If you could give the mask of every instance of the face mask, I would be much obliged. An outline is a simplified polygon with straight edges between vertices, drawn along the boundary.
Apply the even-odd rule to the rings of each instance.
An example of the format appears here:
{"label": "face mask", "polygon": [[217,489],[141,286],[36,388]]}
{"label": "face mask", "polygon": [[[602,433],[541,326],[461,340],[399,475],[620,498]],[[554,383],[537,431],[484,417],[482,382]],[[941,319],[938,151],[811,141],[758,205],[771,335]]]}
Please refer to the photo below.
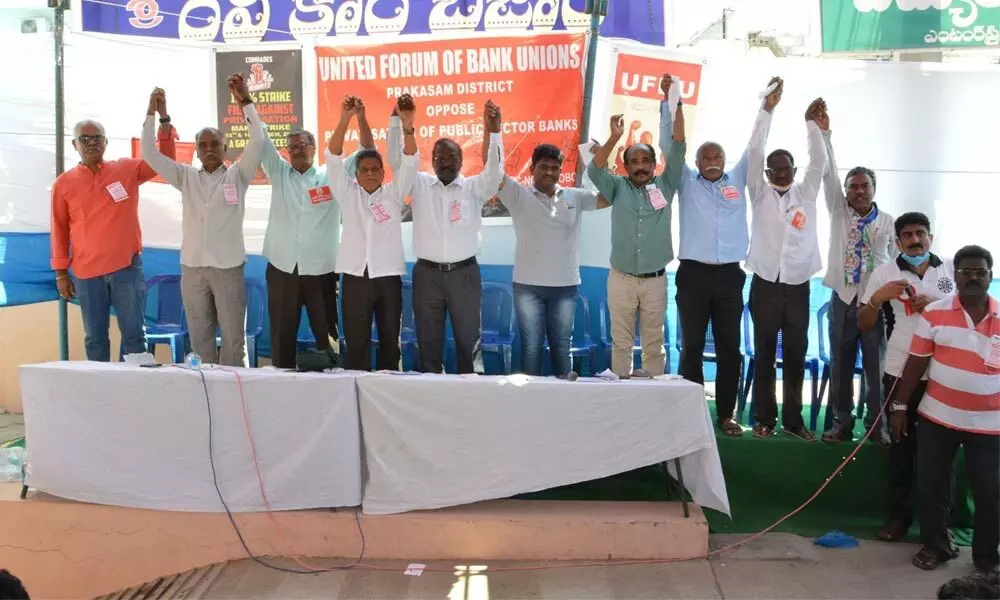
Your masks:
{"label": "face mask", "polygon": [[924,254],[916,256],[911,256],[904,253],[900,255],[904,260],[912,266],[917,267],[921,266],[924,263],[929,260],[929,252],[925,252]]}
{"label": "face mask", "polygon": [[771,187],[776,191],[780,193],[783,193],[788,191],[792,186],[790,185],[784,186],[780,186],[769,182]]}

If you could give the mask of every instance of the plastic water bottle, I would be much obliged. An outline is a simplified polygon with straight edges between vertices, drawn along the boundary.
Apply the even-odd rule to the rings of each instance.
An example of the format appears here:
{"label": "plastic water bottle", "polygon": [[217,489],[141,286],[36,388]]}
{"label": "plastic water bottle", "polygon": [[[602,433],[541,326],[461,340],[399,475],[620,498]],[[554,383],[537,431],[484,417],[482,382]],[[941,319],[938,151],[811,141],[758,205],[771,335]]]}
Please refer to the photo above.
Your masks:
{"label": "plastic water bottle", "polygon": [[23,448],[17,447],[0,449],[0,482],[21,482],[24,468],[25,452]]}
{"label": "plastic water bottle", "polygon": [[202,365],[202,361],[200,355],[194,352],[186,354],[185,363],[189,368],[194,369],[200,369]]}

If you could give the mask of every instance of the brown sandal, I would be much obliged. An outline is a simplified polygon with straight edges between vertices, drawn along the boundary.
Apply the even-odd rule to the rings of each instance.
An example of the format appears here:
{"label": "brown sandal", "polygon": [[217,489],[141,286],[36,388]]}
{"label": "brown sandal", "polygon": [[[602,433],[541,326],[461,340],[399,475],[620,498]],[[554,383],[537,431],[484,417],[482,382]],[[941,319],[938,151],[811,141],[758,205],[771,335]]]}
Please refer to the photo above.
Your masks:
{"label": "brown sandal", "polygon": [[957,549],[953,549],[950,556],[943,557],[929,547],[924,547],[914,555],[911,562],[915,566],[923,570],[929,571],[937,568],[952,559],[958,556]]}
{"label": "brown sandal", "polygon": [[741,437],[744,432],[742,427],[732,419],[726,419],[717,424],[723,434],[729,437]]}

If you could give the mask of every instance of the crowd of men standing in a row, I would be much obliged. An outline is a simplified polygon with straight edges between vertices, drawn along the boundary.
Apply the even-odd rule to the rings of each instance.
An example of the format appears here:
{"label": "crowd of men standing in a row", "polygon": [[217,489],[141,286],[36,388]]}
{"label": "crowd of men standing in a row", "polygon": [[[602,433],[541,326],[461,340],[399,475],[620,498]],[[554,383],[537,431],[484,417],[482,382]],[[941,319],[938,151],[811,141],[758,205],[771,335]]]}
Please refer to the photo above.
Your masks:
{"label": "crowd of men standing in a row", "polygon": [[[378,369],[398,369],[404,259],[401,224],[406,197],[413,199],[413,306],[421,372],[442,373],[446,314],[452,321],[459,373],[481,372],[480,335],[482,287],[477,259],[483,203],[497,195],[512,215],[516,238],[513,281],[524,373],[540,375],[546,338],[555,375],[567,376],[579,274],[578,241],[582,212],[611,207],[612,240],[607,292],[613,346],[611,368],[620,378],[664,373],[665,266],[674,259],[670,207],[676,193],[680,204],[680,245],[676,295],[683,343],[680,370],[684,378],[703,384],[702,358],[707,329],[711,325],[717,357],[717,423],[723,435],[738,436],[745,432],[733,419],[740,378],[744,267],[751,271],[749,310],[754,326],[754,437],[771,437],[778,423],[775,363],[780,355],[783,372],[782,430],[804,441],[816,440],[802,419],[802,392],[810,315],[809,280],[822,269],[817,232],[817,203],[822,185],[832,226],[825,284],[832,289],[830,319],[834,426],[822,436],[828,442],[852,439],[854,366],[861,348],[872,438],[891,447],[891,517],[878,536],[890,542],[904,536],[913,519],[914,460],[920,471],[922,548],[913,563],[929,569],[956,555],[947,534],[950,477],[957,448],[963,446],[977,512],[972,556],[981,570],[996,569],[1000,536],[1000,310],[987,291],[992,278],[992,255],[980,246],[963,247],[953,261],[933,255],[930,220],[917,212],[894,219],[875,205],[876,174],[862,166],[851,169],[841,185],[831,143],[829,114],[822,98],[811,102],[805,114],[809,159],[800,182],[792,153],[780,149],[764,155],[772,114],[782,99],[783,81],[772,79],[743,154],[728,172],[724,148],[710,141],[697,150],[694,169],[687,166],[683,105],[672,111],[665,100],[673,79],[663,76],[659,146],[667,167],[657,175],[657,150],[641,140],[622,153],[625,174],[610,174],[607,163],[624,133],[623,115],[612,116],[609,136],[586,170],[597,192],[558,186],[564,156],[556,146],[542,144],[532,152],[532,187],[504,175],[500,109],[490,101],[484,107],[483,172],[465,178],[460,145],[449,139],[437,139],[432,150],[433,174],[419,172],[414,99],[402,95],[390,118],[387,159],[395,175],[387,184],[382,156],[375,149],[362,99],[345,97],[340,120],[326,147],[326,169],[314,166],[316,140],[305,130],[289,135],[284,159],[263,128],[242,75],[228,78],[229,89],[247,117],[250,141],[238,163],[225,165],[226,139],[216,128],[201,129],[195,139],[200,168],[174,162],[174,134],[163,89],[152,92],[142,133],[143,160],[103,161],[106,139],[100,124],[84,120],[73,132],[82,163],[58,178],[52,190],[52,264],[61,296],[80,298],[88,360],[109,360],[109,311],[115,308],[126,354],[144,352],[144,299],[137,187],[158,174],[182,193],[181,288],[192,348],[208,363],[246,365],[243,215],[246,191],[260,164],[271,181],[272,199],[264,246],[273,365],[294,369],[300,312],[304,306],[319,349],[331,349],[338,339],[337,291],[340,274],[347,369],[368,370],[372,319],[380,340]],[[342,158],[348,127],[356,118],[362,149]],[[633,370],[632,357],[637,324],[644,371]],[[878,419],[886,396],[891,436]],[[216,346],[216,329],[222,329],[221,355]]]}

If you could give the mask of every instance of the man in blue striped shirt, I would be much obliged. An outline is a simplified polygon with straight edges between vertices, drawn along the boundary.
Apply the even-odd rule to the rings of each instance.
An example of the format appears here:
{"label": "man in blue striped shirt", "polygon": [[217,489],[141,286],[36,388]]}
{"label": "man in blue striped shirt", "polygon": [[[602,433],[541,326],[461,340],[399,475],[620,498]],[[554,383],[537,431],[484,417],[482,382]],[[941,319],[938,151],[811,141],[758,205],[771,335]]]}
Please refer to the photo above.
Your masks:
{"label": "man in blue striped shirt", "polygon": [[[750,147],[764,147],[767,135],[767,122],[759,113],[747,148],[731,171],[725,172],[726,156],[722,147],[714,142],[706,142],[697,150],[694,170],[684,164],[678,191],[680,222],[680,263],[675,278],[677,289],[676,296],[682,341],[679,373],[686,379],[700,384],[704,383],[702,358],[705,350],[707,329],[711,321],[717,364],[716,391],[717,424],[727,436],[741,436],[743,430],[733,419],[738,393],[741,365],[741,322],[743,311],[743,291],[746,275],[739,263],[747,258],[749,240],[746,190]],[[682,142],[660,138],[661,149],[665,152]],[[678,106],[676,120],[683,123],[683,108]],[[669,112],[666,100],[661,103],[661,116]]]}

